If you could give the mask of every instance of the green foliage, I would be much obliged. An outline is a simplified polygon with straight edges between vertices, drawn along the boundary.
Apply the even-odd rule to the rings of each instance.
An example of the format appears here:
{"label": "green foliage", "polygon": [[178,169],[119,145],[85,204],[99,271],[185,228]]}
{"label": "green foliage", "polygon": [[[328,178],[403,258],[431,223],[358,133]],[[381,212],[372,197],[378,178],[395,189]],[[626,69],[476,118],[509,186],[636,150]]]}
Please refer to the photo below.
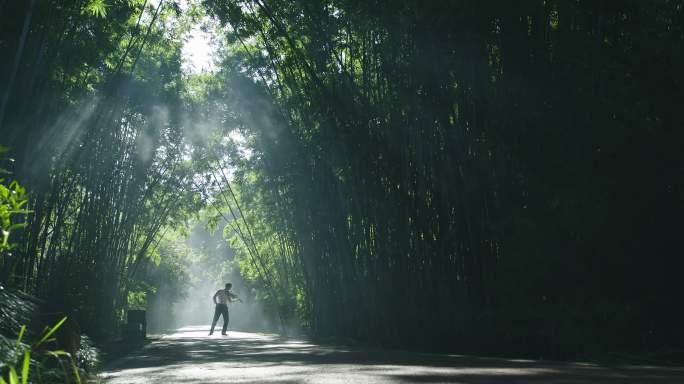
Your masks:
{"label": "green foliage", "polygon": [[[681,2],[594,3],[581,1],[465,2],[445,1],[409,2],[205,0],[205,4],[230,30],[221,74],[225,88],[218,91],[225,105],[227,131],[235,124],[247,133],[252,156],[228,152],[237,168],[234,184],[238,198],[222,205],[243,206],[228,231],[238,252],[242,273],[260,283],[263,293],[284,308],[290,305],[273,291],[304,298],[304,305],[297,304],[315,333],[418,346],[482,349],[558,357],[605,353],[607,348],[683,347],[684,310],[670,310],[683,288],[678,272],[684,267],[678,242],[684,195],[681,114],[682,54]],[[427,326],[417,333],[414,323]]]}
{"label": "green foliage", "polygon": [[[25,384],[29,382],[38,383],[50,383],[56,380],[70,382],[81,383],[82,372],[77,365],[76,360],[66,351],[45,349],[45,345],[55,340],[52,336],[56,333],[68,318],[65,317],[52,327],[47,327],[38,341],[29,344],[25,343],[26,326],[22,326],[15,341],[13,350],[7,352],[3,347],[0,363],[0,383]],[[51,365],[56,361],[60,368],[56,369]]]}
{"label": "green foliage", "polygon": [[[2,241],[10,231],[28,225],[21,244],[11,245],[12,238],[0,250],[3,256],[13,247],[13,263],[0,262],[0,280],[44,298],[50,311],[78,312],[78,322],[85,332],[97,339],[109,337],[116,333],[132,291],[131,305],[144,306],[143,295],[153,295],[159,284],[148,287],[143,284],[145,270],[168,267],[158,246],[167,229],[180,227],[204,205],[204,198],[193,199],[200,191],[193,187],[194,165],[189,161],[184,132],[193,132],[192,120],[188,118],[196,101],[185,98],[181,51],[184,34],[191,28],[193,15],[185,15],[174,1],[49,0],[37,2],[33,8],[15,5],[3,7],[0,23],[10,31],[22,31],[13,21],[25,19],[30,11],[31,28],[27,31],[25,47],[15,45],[22,35],[0,37],[0,84],[8,84],[14,57],[21,60],[14,82],[34,85],[1,90],[8,100],[7,114],[0,118],[1,140],[23,156],[17,162],[26,172],[18,177],[22,184],[3,184],[0,213],[4,217]],[[28,204],[38,214],[18,221]],[[27,204],[23,184],[37,189]],[[36,141],[23,141],[27,137],[35,137]],[[40,100],[39,106],[27,100]],[[173,277],[178,268],[168,272]]]}
{"label": "green foliage", "polygon": [[107,5],[105,0],[91,0],[85,5],[84,11],[96,17],[104,19],[107,15]]}
{"label": "green foliage", "polygon": [[148,309],[148,325],[151,331],[159,331],[168,329],[174,325],[174,304],[181,302],[185,298],[191,283],[190,270],[193,265],[193,256],[192,251],[185,243],[185,236],[182,229],[175,230],[169,226],[157,243],[155,250],[159,258],[159,263],[146,263],[131,280],[128,287],[127,309]]}
{"label": "green foliage", "polygon": [[145,291],[137,291],[129,290],[127,300],[127,307],[130,309],[147,309],[147,296]]}
{"label": "green foliage", "polygon": [[[28,197],[24,188],[15,180],[7,183],[5,178],[0,177],[0,257],[17,246],[14,244],[10,243],[10,236],[13,231],[26,227],[26,221],[17,222],[17,218],[25,216],[31,212],[25,208],[28,201]],[[8,171],[0,169],[0,174],[10,175]],[[0,156],[7,150],[0,146]]]}
{"label": "green foliage", "polygon": [[100,355],[99,351],[90,338],[86,335],[81,335],[79,348],[76,353],[77,366],[88,375],[92,375],[97,373],[100,367]]}
{"label": "green foliage", "polygon": [[[262,300],[278,311],[284,323],[294,321],[310,326],[313,333],[419,346],[495,346],[501,351],[563,357],[603,349],[600,339],[617,348],[645,348],[684,345],[681,327],[684,310],[670,310],[682,288],[678,238],[683,210],[681,85],[683,72],[681,2],[600,2],[563,0],[393,2],[273,0],[204,0],[200,3],[224,26],[226,45],[218,74],[183,74],[181,50],[185,34],[201,21],[204,12],[195,0],[186,13],[173,1],[48,0],[37,2],[4,2],[0,23],[0,84],[4,116],[0,116],[0,140],[16,149],[20,182],[0,182],[0,250],[3,260],[0,279],[39,295],[59,309],[78,309],[80,323],[88,333],[115,330],[127,307],[178,301],[193,278],[187,271],[194,262],[216,268],[193,276],[214,281],[239,270]],[[192,254],[178,237],[200,213],[211,231],[226,223],[224,233],[237,252],[237,265],[214,253]],[[14,231],[24,226],[26,243],[13,245]],[[426,324],[424,333],[405,324]],[[8,377],[20,378],[20,363]],[[37,214],[25,220],[27,205]],[[11,249],[15,261],[4,262]]]}

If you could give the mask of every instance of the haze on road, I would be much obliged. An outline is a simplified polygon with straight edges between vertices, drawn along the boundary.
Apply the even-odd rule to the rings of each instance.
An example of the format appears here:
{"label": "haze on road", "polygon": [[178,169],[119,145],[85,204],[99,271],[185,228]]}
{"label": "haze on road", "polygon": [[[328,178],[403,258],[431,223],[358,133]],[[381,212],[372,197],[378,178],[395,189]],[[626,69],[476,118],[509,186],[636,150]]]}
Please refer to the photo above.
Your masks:
{"label": "haze on road", "polygon": [[302,340],[282,338],[276,335],[231,331],[227,338],[220,335],[207,336],[208,326],[182,328],[151,343],[143,349],[109,365],[101,376],[104,382],[110,384],[162,383],[355,383],[454,383],[471,384],[494,383],[680,383],[684,382],[684,368],[667,368],[630,366],[620,367],[604,367],[592,364],[543,362],[530,360],[484,358],[456,355],[443,355],[353,347],[339,347],[316,344]]}

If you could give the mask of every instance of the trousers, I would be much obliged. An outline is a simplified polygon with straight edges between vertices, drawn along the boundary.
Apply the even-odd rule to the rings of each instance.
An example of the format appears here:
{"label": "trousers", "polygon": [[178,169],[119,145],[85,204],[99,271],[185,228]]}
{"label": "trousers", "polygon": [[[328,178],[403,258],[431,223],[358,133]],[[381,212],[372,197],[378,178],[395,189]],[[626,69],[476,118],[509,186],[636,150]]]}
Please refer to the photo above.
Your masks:
{"label": "trousers", "polygon": [[217,323],[220,316],[223,315],[223,320],[222,334],[226,333],[229,320],[229,315],[228,308],[226,304],[216,304],[215,311],[211,327],[210,333],[213,333],[215,327]]}

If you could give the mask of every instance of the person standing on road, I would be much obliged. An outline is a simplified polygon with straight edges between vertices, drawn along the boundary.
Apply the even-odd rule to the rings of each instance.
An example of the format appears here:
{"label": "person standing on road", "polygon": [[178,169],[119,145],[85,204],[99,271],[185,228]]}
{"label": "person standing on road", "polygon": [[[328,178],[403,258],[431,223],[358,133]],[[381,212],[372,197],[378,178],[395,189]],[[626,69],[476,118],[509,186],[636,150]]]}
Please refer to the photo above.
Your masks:
{"label": "person standing on road", "polygon": [[236,295],[229,290],[233,287],[231,283],[227,283],[224,289],[217,291],[213,297],[213,301],[215,305],[215,311],[209,335],[212,335],[217,322],[222,314],[224,322],[223,321],[222,335],[227,335],[227,329],[229,318],[228,304],[236,301],[241,302],[243,301]]}

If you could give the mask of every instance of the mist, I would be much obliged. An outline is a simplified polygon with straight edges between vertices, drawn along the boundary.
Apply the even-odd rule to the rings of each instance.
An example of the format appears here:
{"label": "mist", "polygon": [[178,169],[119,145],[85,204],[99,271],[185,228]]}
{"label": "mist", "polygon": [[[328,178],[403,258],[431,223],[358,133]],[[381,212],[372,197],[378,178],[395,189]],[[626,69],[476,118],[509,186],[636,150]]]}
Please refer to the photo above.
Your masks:
{"label": "mist", "polygon": [[[188,279],[186,284],[180,287],[162,282],[156,294],[147,307],[148,328],[153,334],[185,326],[206,326],[208,331],[214,312],[213,295],[227,283],[232,283],[232,290],[243,302],[229,304],[230,321],[228,330],[257,331],[265,332],[277,330],[278,326],[275,315],[266,309],[261,301],[257,300],[257,289],[240,275],[239,265],[235,257],[235,252],[224,238],[220,230],[208,231],[204,220],[191,225],[187,236],[172,240],[178,242],[176,246],[182,248],[189,262],[185,267]],[[217,327],[221,327],[224,319],[220,318]],[[218,224],[221,228],[226,225],[225,221]]]}

